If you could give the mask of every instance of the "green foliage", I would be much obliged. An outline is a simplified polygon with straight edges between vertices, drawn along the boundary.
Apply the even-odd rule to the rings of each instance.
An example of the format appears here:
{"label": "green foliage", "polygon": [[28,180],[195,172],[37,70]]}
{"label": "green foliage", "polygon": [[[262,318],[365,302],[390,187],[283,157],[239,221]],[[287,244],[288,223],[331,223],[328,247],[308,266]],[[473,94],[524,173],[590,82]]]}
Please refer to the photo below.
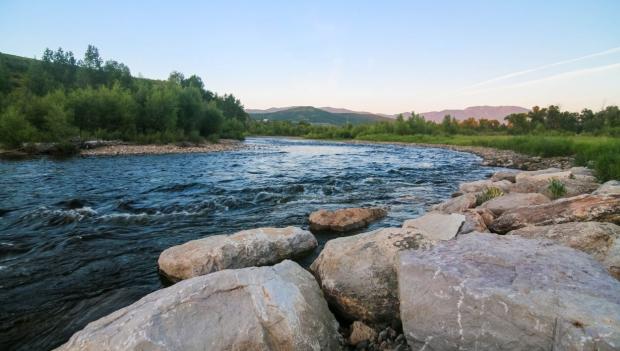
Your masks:
{"label": "green foliage", "polygon": [[557,179],[554,178],[549,181],[548,189],[551,194],[553,199],[556,199],[561,197],[565,195],[566,193],[566,188],[564,184],[564,183]]}
{"label": "green foliage", "polygon": [[18,147],[25,142],[32,141],[36,133],[36,129],[27,121],[24,115],[14,108],[9,108],[0,115],[0,140],[2,140],[4,144],[10,147]]}
{"label": "green foliage", "polygon": [[77,62],[72,52],[60,48],[55,51],[46,48],[40,61],[0,53],[0,113],[3,117],[3,133],[0,137],[0,144],[14,148],[24,141],[60,142],[78,138],[114,138],[149,143],[162,143],[183,140],[201,141],[211,136],[213,140],[221,136],[241,139],[247,130],[249,118],[240,101],[232,95],[219,96],[205,89],[203,81],[194,74],[186,79],[182,73],[173,72],[165,82],[132,77],[129,68],[123,64],[113,60],[104,61],[96,47],[89,45],[83,59]]}
{"label": "green foliage", "polygon": [[487,188],[486,188],[480,193],[476,195],[476,206],[478,206],[494,198],[504,195],[503,191],[499,188],[495,187],[489,187]]}

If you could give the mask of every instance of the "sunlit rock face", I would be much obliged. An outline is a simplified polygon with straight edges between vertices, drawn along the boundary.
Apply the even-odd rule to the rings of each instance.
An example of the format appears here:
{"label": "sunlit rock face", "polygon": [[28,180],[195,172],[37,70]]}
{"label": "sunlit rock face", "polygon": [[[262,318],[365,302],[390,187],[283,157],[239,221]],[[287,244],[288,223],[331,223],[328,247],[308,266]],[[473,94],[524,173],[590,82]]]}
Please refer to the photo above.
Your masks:
{"label": "sunlit rock face", "polygon": [[313,276],[294,262],[288,260],[271,267],[254,267],[236,270],[226,270],[186,280],[148,295],[131,305],[91,323],[71,337],[69,341],[58,349],[63,351],[128,350],[292,350],[340,350],[342,341],[338,331],[338,324],[328,307],[322,293]]}
{"label": "sunlit rock face", "polygon": [[525,239],[518,236],[501,236],[493,234],[472,233],[450,241],[445,241],[426,251],[408,251],[401,254],[398,266],[398,279],[401,317],[405,336],[412,349],[447,350],[463,349],[498,350],[615,350],[620,344],[620,283],[609,275],[605,268],[587,254],[546,240]]}

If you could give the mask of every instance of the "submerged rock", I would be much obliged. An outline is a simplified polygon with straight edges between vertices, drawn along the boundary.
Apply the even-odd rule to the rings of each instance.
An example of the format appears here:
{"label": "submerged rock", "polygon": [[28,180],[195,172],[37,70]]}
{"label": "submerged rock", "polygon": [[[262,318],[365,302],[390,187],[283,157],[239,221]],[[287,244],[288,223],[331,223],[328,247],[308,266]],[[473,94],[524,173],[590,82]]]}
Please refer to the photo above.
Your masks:
{"label": "submerged rock", "polygon": [[287,227],[283,228],[261,228],[241,231],[231,235],[219,235],[191,241],[184,244],[172,247],[163,251],[158,259],[159,268],[169,279],[176,281],[206,274],[225,269],[267,265],[274,264],[288,258],[292,258],[312,250],[317,246],[316,238],[309,232],[296,227]]}
{"label": "submerged rock", "polygon": [[317,231],[329,230],[341,232],[348,231],[365,227],[371,222],[384,217],[387,215],[387,210],[380,208],[347,208],[331,211],[322,209],[311,213],[309,220],[311,229]]}
{"label": "submerged rock", "polygon": [[341,350],[341,338],[338,333],[338,324],[328,307],[318,286],[311,274],[292,261],[285,261],[272,267],[255,267],[236,270],[227,270],[187,280],[165,289],[149,294],[135,303],[89,324],[82,330],[73,335],[69,341],[58,349],[62,351],[75,350],[85,351],[106,350],[278,350]]}
{"label": "submerged rock", "polygon": [[571,222],[567,223],[543,226],[530,226],[508,232],[507,235],[517,235],[527,238],[550,239],[564,245],[587,253],[593,256],[597,261],[601,262],[616,279],[620,279],[620,226],[611,223],[591,222]]}
{"label": "submerged rock", "polygon": [[401,254],[398,272],[401,317],[405,336],[412,349],[445,350],[465,349],[498,350],[611,350],[620,346],[620,282],[610,277],[602,266],[586,254],[545,240],[534,240],[513,236],[501,236],[490,234],[469,234],[456,240],[444,242],[427,251],[409,251]]}
{"label": "submerged rock", "polygon": [[350,320],[360,320],[372,325],[381,324],[389,324],[394,319],[398,319],[398,301],[395,262],[398,252],[404,250],[417,249],[421,250],[431,248],[435,242],[427,238],[422,231],[417,229],[387,228],[351,236],[329,240],[320,255],[312,264],[310,268],[317,278],[330,304],[344,317]]}
{"label": "submerged rock", "polygon": [[404,229],[412,228],[416,228],[423,231],[426,237],[432,240],[448,240],[454,238],[467,218],[461,214],[445,214],[438,212],[430,212],[420,217],[405,221],[403,225]]}
{"label": "submerged rock", "polygon": [[546,225],[563,223],[567,222],[590,221],[595,221],[608,222],[620,224],[620,195],[610,195],[606,196],[596,195],[582,195],[573,197],[561,199],[545,204],[533,206],[515,208],[505,212],[491,223],[489,229],[494,232],[503,234],[515,229],[518,229],[530,225]]}
{"label": "submerged rock", "polygon": [[506,211],[515,208],[525,206],[539,205],[552,202],[549,198],[544,195],[537,193],[511,193],[497,197],[487,201],[480,206],[489,210],[497,217]]}

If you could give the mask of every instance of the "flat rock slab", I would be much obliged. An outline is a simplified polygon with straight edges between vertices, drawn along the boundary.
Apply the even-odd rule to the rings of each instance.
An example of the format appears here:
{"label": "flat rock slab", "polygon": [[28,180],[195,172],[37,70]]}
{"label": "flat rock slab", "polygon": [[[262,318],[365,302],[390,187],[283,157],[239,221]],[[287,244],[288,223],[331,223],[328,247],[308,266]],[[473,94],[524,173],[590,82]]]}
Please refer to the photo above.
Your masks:
{"label": "flat rock slab", "polygon": [[518,235],[526,238],[549,239],[569,247],[588,253],[607,268],[610,274],[620,280],[620,226],[611,223],[591,222],[571,222],[561,224],[542,226],[530,226],[508,232],[507,235]]}
{"label": "flat rock slab", "polygon": [[328,241],[318,258],[313,262],[310,268],[317,278],[327,299],[340,315],[350,320],[360,320],[372,325],[381,324],[388,324],[399,317],[395,260],[399,251],[414,249],[427,249],[433,246],[434,241],[426,238],[423,232],[416,229],[386,228],[383,229],[346,237],[339,238]]}
{"label": "flat rock slab", "polygon": [[467,218],[462,214],[445,214],[438,212],[430,212],[418,218],[407,220],[403,223],[403,228],[416,228],[425,232],[425,236],[430,239],[435,241],[442,240],[448,240],[454,238]]}
{"label": "flat rock slab", "polygon": [[380,208],[346,208],[333,211],[322,209],[311,213],[309,220],[311,230],[318,231],[333,231],[342,232],[349,231],[365,227],[372,222],[387,215],[387,210]]}
{"label": "flat rock slab", "polygon": [[611,222],[612,223],[620,224],[620,195],[582,195],[573,197],[561,199],[545,204],[533,206],[519,207],[507,211],[493,221],[489,227],[492,232],[504,234],[512,230],[518,229],[530,225],[546,225],[570,222],[591,221]]}
{"label": "flat rock slab", "polygon": [[443,350],[615,350],[620,344],[620,282],[612,278],[602,266],[585,253],[544,240],[525,239],[518,236],[502,236],[480,233],[463,236],[456,240],[443,242],[428,251],[409,251],[401,254],[398,271],[401,316],[405,335],[412,349]]}
{"label": "flat rock slab", "polygon": [[515,208],[525,206],[539,205],[552,202],[549,198],[544,195],[537,193],[511,193],[497,197],[487,201],[480,206],[489,210],[497,217],[506,211]]}
{"label": "flat rock slab", "polygon": [[172,281],[176,281],[207,274],[225,269],[259,266],[274,264],[288,258],[292,258],[312,250],[318,245],[316,239],[311,232],[295,227],[286,227],[284,228],[261,228],[241,231],[231,235],[218,235],[192,241],[166,249],[161,254],[158,261],[160,271]]}
{"label": "flat rock slab", "polygon": [[187,280],[150,294],[131,305],[89,324],[82,330],[73,335],[59,350],[93,351],[98,350],[210,350],[341,350],[341,341],[336,320],[330,311],[316,282],[311,274],[292,261],[285,261],[274,266],[227,270]]}

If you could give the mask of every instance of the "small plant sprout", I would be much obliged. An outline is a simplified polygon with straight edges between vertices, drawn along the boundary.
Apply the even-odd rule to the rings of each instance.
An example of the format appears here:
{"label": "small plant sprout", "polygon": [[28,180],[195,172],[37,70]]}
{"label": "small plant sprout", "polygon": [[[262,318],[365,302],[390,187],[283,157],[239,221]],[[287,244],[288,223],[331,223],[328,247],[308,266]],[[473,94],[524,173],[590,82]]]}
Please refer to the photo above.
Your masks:
{"label": "small plant sprout", "polygon": [[548,189],[551,194],[553,199],[556,199],[561,197],[565,195],[566,193],[566,188],[563,182],[555,178],[554,178],[549,181]]}

